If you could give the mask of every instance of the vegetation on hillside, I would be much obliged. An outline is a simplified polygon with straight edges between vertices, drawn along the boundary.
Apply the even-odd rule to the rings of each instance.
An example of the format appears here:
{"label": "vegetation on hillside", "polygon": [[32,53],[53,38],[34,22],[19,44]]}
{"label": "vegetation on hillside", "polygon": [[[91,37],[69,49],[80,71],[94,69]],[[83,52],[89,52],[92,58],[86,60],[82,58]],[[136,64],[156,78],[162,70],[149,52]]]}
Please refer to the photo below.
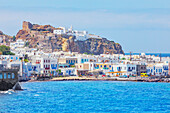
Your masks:
{"label": "vegetation on hillside", "polygon": [[10,51],[10,47],[3,45],[1,45],[0,48],[0,54],[3,55],[16,55]]}

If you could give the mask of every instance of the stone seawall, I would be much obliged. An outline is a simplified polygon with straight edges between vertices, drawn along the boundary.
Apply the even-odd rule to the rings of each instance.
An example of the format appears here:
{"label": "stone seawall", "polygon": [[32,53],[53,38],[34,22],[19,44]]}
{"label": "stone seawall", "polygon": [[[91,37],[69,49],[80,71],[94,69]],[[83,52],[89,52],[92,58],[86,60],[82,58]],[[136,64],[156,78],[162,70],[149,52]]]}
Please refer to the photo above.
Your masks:
{"label": "stone seawall", "polygon": [[14,87],[16,83],[7,82],[5,81],[1,81],[0,84],[0,89],[1,91],[5,91],[10,89],[14,89],[12,88]]}
{"label": "stone seawall", "polygon": [[18,89],[18,85],[15,85],[18,83],[18,69],[11,69],[1,68],[0,73],[0,91],[5,91],[11,89],[13,89],[14,85],[16,87],[17,86]]}

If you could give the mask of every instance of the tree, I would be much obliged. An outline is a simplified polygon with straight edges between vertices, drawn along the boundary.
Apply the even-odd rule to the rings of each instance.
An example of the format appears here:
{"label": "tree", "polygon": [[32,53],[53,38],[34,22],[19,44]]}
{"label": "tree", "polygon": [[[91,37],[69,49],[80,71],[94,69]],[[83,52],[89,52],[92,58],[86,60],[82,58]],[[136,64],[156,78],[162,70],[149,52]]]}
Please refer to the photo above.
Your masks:
{"label": "tree", "polygon": [[61,74],[61,69],[59,69],[55,71],[59,74]]}
{"label": "tree", "polygon": [[28,59],[24,59],[24,62],[29,62]]}
{"label": "tree", "polygon": [[10,47],[3,45],[1,46],[0,47],[0,51],[2,54],[3,55],[16,55],[10,51]]}
{"label": "tree", "polygon": [[121,60],[126,60],[126,58],[122,58]]}
{"label": "tree", "polygon": [[16,41],[16,37],[14,35],[13,37],[13,41]]}
{"label": "tree", "polygon": [[24,59],[28,59],[28,54],[25,54]]}

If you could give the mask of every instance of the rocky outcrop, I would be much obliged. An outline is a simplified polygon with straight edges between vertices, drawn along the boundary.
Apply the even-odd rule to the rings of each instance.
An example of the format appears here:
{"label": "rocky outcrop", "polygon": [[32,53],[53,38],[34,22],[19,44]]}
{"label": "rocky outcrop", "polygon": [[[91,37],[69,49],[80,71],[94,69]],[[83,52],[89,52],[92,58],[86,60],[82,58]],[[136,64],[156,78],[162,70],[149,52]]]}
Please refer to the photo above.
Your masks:
{"label": "rocky outcrop", "polygon": [[1,81],[0,84],[0,91],[6,91],[10,89],[17,90],[22,90],[22,89],[19,83],[16,83],[16,84],[12,82]]}
{"label": "rocky outcrop", "polygon": [[50,25],[44,25],[32,24],[29,22],[25,22],[24,20],[23,25],[23,29],[18,32],[16,36],[17,39],[22,39],[28,42],[29,42],[29,47],[36,47],[40,50],[42,50],[46,52],[63,51],[67,51],[83,53],[94,54],[104,54],[108,53],[112,54],[115,53],[119,53],[123,54],[124,53],[120,44],[113,42],[115,41],[110,41],[105,38],[101,38],[99,39],[95,38],[91,38],[84,41],[75,41],[75,36],[64,35],[60,36],[55,36],[53,33],[54,27]]}
{"label": "rocky outcrop", "polygon": [[29,22],[23,21],[22,30],[27,31],[32,31],[30,30],[39,31],[46,31],[53,32],[53,31],[55,28],[53,26],[49,25],[44,25],[32,24]]}
{"label": "rocky outcrop", "polygon": [[29,22],[23,21],[23,24],[22,29],[26,31],[32,29],[33,25]]}
{"label": "rocky outcrop", "polygon": [[21,86],[18,81],[13,87],[14,90],[23,90],[21,87]]}
{"label": "rocky outcrop", "polygon": [[124,53],[120,44],[116,43],[112,41],[107,40],[106,38],[98,39],[94,39],[90,38],[92,39],[88,39],[84,41],[77,41],[76,44],[78,45],[80,52],[81,53],[85,53],[85,52],[89,54],[107,54],[107,53],[111,54],[115,54],[119,53],[123,54]]}
{"label": "rocky outcrop", "polygon": [[1,91],[5,91],[11,89],[12,89],[15,84],[9,83],[11,82],[1,81],[0,84],[0,89]]}
{"label": "rocky outcrop", "polygon": [[13,40],[12,36],[11,36],[4,34],[1,30],[0,33],[0,43],[4,45],[8,45],[9,47],[10,43],[10,42],[14,41]]}
{"label": "rocky outcrop", "polygon": [[28,31],[24,30],[19,30],[19,31],[16,36],[17,40],[18,38],[22,39],[26,39],[30,37],[30,33],[29,35]]}

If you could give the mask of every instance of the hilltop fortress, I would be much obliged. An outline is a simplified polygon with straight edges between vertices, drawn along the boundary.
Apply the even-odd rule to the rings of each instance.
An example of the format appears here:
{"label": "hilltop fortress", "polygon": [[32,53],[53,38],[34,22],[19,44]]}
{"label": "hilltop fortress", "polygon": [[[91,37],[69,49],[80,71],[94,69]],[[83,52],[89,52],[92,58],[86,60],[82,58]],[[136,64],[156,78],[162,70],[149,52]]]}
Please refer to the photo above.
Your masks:
{"label": "hilltop fortress", "polygon": [[115,41],[110,41],[105,38],[102,37],[94,34],[90,34],[86,31],[82,31],[74,30],[72,26],[69,28],[61,27],[57,27],[57,28],[50,25],[43,25],[33,24],[29,22],[23,21],[22,29],[18,31],[17,35],[16,36],[16,40],[20,39],[21,40],[26,43],[25,44],[24,46],[31,48],[36,48],[45,52],[65,51],[76,52],[81,53],[96,54],[103,54],[107,53],[112,54],[116,54],[120,53],[122,54],[124,53],[120,44],[113,42]]}

